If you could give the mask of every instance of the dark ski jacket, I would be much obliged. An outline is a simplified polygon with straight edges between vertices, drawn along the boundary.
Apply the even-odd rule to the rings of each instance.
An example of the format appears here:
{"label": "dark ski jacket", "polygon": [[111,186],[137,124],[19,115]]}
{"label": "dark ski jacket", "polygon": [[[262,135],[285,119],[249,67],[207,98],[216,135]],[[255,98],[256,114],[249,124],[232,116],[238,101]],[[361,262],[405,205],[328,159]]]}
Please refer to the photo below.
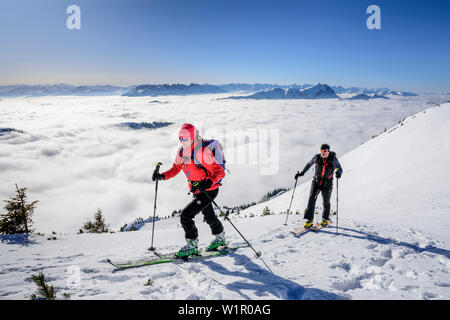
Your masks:
{"label": "dark ski jacket", "polygon": [[320,154],[316,154],[306,165],[302,171],[304,173],[306,173],[312,165],[315,165],[314,181],[316,181],[319,185],[323,185],[327,183],[333,179],[333,175],[335,168],[342,174],[343,170],[336,156],[335,152],[330,151],[327,158],[323,159]]}

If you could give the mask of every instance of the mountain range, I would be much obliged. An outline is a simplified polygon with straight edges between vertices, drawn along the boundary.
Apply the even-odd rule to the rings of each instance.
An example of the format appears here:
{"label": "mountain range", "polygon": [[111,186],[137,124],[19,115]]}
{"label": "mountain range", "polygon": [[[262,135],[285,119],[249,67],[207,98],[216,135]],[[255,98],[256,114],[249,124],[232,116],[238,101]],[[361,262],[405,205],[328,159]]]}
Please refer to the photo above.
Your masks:
{"label": "mountain range", "polygon": [[323,99],[334,98],[339,99],[339,98],[331,87],[325,84],[320,84],[319,84],[305,88],[292,87],[288,88],[275,88],[261,91],[251,95],[245,96],[234,96],[226,98],[227,99],[289,99]]}
{"label": "mountain range", "polygon": [[219,86],[206,84],[203,85],[191,83],[190,85],[178,84],[170,84],[148,85],[140,85],[123,94],[123,96],[135,97],[142,96],[152,96],[175,95],[181,95],[204,94],[224,93],[228,92]]}
{"label": "mountain range", "polygon": [[[368,95],[373,94],[379,95],[416,96],[417,94],[410,92],[392,90],[388,88],[381,88],[373,89],[357,87],[328,86],[320,83],[315,86],[311,84],[306,84],[300,85],[296,84],[286,85],[255,83],[256,84],[238,83],[231,83],[219,85],[203,84],[198,84],[192,83],[188,85],[182,84],[146,84],[129,86],[97,85],[79,85],[77,86],[65,84],[43,85],[12,85],[0,86],[0,97],[31,97],[68,95],[81,96],[120,95],[131,97],[148,96],[181,95],[229,93],[237,92],[255,94],[247,99],[264,99],[263,96],[272,97],[284,97],[284,99],[291,99],[304,98],[309,95],[314,96],[314,90],[318,90],[317,95],[332,98],[337,98],[336,94],[364,94]],[[313,90],[305,91],[313,87],[317,87]]]}
{"label": "mountain range", "polygon": [[77,96],[90,96],[113,95],[121,94],[133,87],[124,87],[108,85],[82,85],[78,86],[63,84],[56,84],[52,85],[16,85],[0,86],[0,97],[18,97],[25,96],[29,97],[50,96],[74,95]]}

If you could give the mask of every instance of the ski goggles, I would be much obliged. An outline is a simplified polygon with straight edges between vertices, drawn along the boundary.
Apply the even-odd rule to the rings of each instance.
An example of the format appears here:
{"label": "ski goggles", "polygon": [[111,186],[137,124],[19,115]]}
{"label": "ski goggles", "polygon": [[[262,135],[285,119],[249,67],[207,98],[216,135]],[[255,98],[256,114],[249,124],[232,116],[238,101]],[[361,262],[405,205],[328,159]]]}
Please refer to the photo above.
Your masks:
{"label": "ski goggles", "polygon": [[184,142],[192,140],[187,138],[182,137],[179,137],[180,142]]}
{"label": "ski goggles", "polygon": [[328,152],[330,151],[326,149],[322,149],[319,151],[324,152]]}

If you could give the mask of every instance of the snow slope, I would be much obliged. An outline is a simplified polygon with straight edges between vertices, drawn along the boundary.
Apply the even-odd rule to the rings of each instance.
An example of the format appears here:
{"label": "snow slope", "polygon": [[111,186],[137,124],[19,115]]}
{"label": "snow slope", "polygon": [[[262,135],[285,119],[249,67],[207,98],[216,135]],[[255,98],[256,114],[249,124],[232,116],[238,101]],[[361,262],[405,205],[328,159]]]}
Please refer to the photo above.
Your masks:
{"label": "snow slope", "polygon": [[[121,260],[150,256],[146,250],[149,246],[151,237],[151,224],[144,226],[140,231],[97,235],[57,235],[58,240],[46,241],[46,237],[32,236],[29,243],[24,243],[20,238],[3,236],[0,246],[0,299],[26,299],[36,290],[30,276],[43,270],[61,297],[62,293],[70,293],[72,299],[450,299],[449,221],[450,195],[445,177],[449,177],[448,159],[450,148],[447,138],[449,134],[450,103],[412,115],[400,124],[339,158],[345,171],[339,186],[339,235],[332,226],[318,233],[310,232],[296,238],[288,231],[302,223],[301,215],[290,215],[288,225],[284,227],[285,216],[277,214],[250,218],[250,213],[259,214],[266,205],[275,213],[286,210],[292,193],[287,192],[274,199],[250,208],[233,217],[233,222],[255,247],[263,253],[262,259],[271,268],[270,272],[261,259],[256,259],[250,249],[243,249],[227,256],[179,265],[169,264],[119,271],[115,271],[105,262],[106,258]],[[162,252],[173,251],[183,243],[183,235],[177,219],[163,219],[156,223],[155,246]],[[304,209],[310,181],[306,178],[297,187],[293,204],[293,211]],[[200,214],[196,219],[200,234],[200,245],[206,245],[212,237]],[[228,223],[224,222],[231,243],[243,241]],[[152,286],[144,286],[150,277],[153,281]]]}

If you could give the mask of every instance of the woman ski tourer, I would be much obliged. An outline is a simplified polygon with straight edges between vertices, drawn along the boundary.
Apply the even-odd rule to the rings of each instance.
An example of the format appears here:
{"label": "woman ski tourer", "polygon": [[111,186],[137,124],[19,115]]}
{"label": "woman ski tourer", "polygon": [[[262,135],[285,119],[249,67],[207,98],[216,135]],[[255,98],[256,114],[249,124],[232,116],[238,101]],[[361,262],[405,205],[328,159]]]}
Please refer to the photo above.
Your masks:
{"label": "woman ski tourer", "polygon": [[304,219],[306,219],[304,226],[305,228],[309,228],[313,226],[314,211],[317,198],[320,192],[322,194],[323,202],[323,208],[321,225],[325,226],[329,224],[329,218],[331,205],[330,202],[333,185],[333,172],[338,180],[341,176],[343,171],[335,152],[330,151],[330,146],[327,144],[322,144],[320,148],[320,154],[316,154],[306,165],[303,170],[295,175],[295,179],[297,179],[305,174],[311,166],[315,165],[315,171],[311,186],[308,204],[304,214]]}
{"label": "woman ski tourer", "polygon": [[180,217],[181,224],[184,230],[186,243],[175,255],[179,257],[186,257],[199,254],[198,243],[198,230],[195,225],[194,218],[199,212],[203,213],[204,219],[210,227],[214,238],[206,250],[215,250],[220,247],[226,245],[224,229],[222,224],[215,214],[211,201],[217,197],[221,185],[221,181],[225,176],[223,154],[218,141],[214,140],[202,140],[195,125],[188,124],[183,124],[179,132],[179,138],[181,145],[178,151],[174,162],[172,168],[162,173],[153,172],[153,180],[166,180],[174,178],[182,169],[187,179],[190,192],[193,192],[193,199],[182,211]]}

